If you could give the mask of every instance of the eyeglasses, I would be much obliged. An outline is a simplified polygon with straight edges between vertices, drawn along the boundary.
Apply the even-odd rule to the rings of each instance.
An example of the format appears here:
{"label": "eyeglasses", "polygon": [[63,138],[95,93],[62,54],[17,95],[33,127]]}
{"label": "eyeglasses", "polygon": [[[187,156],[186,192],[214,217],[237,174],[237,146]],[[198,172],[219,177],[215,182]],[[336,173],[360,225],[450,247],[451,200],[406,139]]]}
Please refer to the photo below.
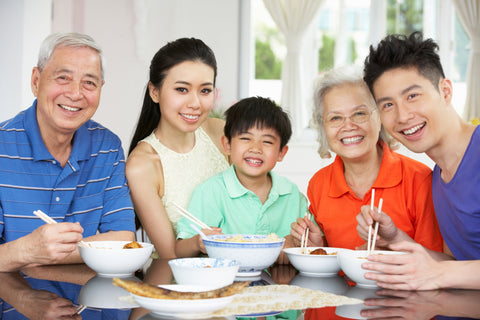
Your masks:
{"label": "eyeglasses", "polygon": [[352,122],[356,124],[360,124],[365,122],[369,120],[371,115],[376,109],[369,110],[365,109],[360,109],[348,116],[342,115],[343,114],[331,113],[327,114],[323,119],[324,125],[335,128],[342,126],[347,118]]}

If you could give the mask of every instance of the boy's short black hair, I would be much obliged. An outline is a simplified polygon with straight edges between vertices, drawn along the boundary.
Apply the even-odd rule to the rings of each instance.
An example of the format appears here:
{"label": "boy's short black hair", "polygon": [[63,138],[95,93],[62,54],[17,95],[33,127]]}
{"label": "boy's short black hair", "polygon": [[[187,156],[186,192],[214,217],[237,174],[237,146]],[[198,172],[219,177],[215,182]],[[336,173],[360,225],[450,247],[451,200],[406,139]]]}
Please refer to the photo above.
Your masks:
{"label": "boy's short black hair", "polygon": [[278,105],[273,101],[267,98],[257,96],[242,99],[230,107],[225,111],[226,119],[226,123],[224,129],[224,134],[230,142],[232,137],[246,131],[255,126],[258,128],[270,128],[276,131],[281,138],[280,149],[286,146],[292,134],[292,131],[290,119],[287,113]]}
{"label": "boy's short black hair", "polygon": [[424,40],[422,33],[417,31],[408,36],[404,35],[390,35],[386,37],[380,42],[375,49],[371,44],[364,66],[364,80],[375,97],[373,86],[376,80],[385,72],[392,69],[399,68],[408,69],[406,68],[415,67],[421,75],[428,79],[437,90],[440,79],[446,78],[437,52],[439,48],[436,42],[431,39]]}

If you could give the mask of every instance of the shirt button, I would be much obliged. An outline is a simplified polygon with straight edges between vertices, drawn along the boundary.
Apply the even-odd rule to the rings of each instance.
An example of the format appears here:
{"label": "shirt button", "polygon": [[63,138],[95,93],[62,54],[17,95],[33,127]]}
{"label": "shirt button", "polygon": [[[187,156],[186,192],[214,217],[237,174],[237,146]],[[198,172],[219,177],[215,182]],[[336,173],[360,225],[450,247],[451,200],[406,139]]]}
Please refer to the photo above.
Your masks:
{"label": "shirt button", "polygon": [[52,164],[56,164],[56,161],[52,161]]}
{"label": "shirt button", "polygon": [[61,201],[60,200],[59,196],[58,198],[57,196],[55,200],[57,201],[55,202],[57,202]]}

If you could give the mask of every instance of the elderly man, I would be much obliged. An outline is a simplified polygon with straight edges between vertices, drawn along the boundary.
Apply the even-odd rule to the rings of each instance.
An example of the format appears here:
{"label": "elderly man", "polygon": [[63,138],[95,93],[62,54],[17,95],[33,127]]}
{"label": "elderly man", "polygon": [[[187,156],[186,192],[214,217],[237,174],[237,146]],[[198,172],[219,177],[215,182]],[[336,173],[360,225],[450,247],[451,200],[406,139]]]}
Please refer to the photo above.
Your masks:
{"label": "elderly man", "polygon": [[[41,264],[77,263],[82,261],[76,244],[81,240],[134,240],[134,214],[124,173],[124,156],[119,137],[91,119],[98,107],[102,87],[104,83],[102,51],[90,36],[74,33],[49,35],[44,41],[40,49],[38,63],[33,69],[31,79],[31,89],[36,98],[32,106],[11,119],[0,124],[0,258],[0,271],[9,271]],[[58,224],[46,224],[32,213],[36,210],[41,210],[55,220]]]}

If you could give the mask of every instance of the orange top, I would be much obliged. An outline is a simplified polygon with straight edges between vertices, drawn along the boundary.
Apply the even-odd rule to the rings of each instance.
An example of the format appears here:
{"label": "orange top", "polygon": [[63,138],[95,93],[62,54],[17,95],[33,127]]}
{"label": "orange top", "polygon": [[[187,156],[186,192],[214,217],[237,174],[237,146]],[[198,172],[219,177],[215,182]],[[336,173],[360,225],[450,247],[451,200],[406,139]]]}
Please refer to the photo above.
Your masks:
{"label": "orange top", "polygon": [[[379,199],[383,198],[382,211],[388,214],[392,219],[397,227],[404,231],[415,241],[432,250],[442,251],[443,241],[435,215],[432,199],[432,171],[424,164],[390,150],[387,145],[382,142],[383,150],[383,156],[379,173],[372,187],[375,189],[375,206],[378,207]],[[356,217],[362,205],[370,205],[371,197],[371,190],[366,193],[363,199],[358,198],[347,184],[344,176],[343,160],[337,155],[335,161],[317,172],[309,182],[307,193],[310,203],[310,211],[314,216],[317,223],[325,234],[328,246],[353,249],[365,243],[359,236],[356,230]]]}

